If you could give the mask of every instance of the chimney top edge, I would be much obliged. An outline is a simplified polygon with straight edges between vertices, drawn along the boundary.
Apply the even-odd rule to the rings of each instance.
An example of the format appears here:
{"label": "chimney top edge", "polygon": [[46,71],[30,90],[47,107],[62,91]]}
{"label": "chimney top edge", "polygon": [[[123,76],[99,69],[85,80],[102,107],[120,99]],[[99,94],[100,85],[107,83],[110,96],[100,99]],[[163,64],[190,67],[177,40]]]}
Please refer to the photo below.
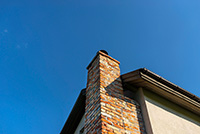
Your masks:
{"label": "chimney top edge", "polygon": [[[104,51],[102,50],[99,51],[96,53],[96,56],[92,60],[90,63],[87,67],[86,69],[88,70],[92,64],[94,60],[97,58],[98,55],[102,55],[116,62],[116,63],[120,64],[121,63],[107,54],[106,54],[107,52],[105,50]],[[103,51],[103,52],[102,52]],[[105,52],[106,52],[106,53]]]}
{"label": "chimney top edge", "polygon": [[105,54],[109,55],[107,51],[105,50],[100,50],[96,53],[98,54],[98,52],[101,52]]}

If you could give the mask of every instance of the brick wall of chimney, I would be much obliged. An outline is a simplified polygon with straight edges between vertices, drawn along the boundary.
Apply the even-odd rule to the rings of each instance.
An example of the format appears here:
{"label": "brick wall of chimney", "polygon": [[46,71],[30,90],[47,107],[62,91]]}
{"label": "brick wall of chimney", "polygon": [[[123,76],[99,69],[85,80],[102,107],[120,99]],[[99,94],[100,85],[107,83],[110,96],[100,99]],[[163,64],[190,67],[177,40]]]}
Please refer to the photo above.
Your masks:
{"label": "brick wall of chimney", "polygon": [[85,124],[84,128],[85,130],[85,134],[145,134],[145,127],[144,127],[140,108],[139,104],[134,100],[124,96],[123,91],[122,82],[120,77],[120,73],[119,62],[103,52],[99,51],[88,67],[88,73],[86,93],[86,97],[85,120]]}

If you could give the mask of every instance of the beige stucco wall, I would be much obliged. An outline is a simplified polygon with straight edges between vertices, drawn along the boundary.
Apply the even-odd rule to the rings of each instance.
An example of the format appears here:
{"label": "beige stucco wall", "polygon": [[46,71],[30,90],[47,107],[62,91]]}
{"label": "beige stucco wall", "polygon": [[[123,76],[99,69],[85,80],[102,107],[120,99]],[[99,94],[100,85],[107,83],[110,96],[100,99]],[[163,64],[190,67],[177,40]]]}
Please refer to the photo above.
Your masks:
{"label": "beige stucco wall", "polygon": [[79,124],[76,129],[75,133],[73,134],[80,134],[80,130],[84,127],[85,117],[86,116],[83,116]]}
{"label": "beige stucco wall", "polygon": [[194,114],[191,112],[163,98],[148,91],[144,90],[145,101],[149,117],[152,129],[154,134],[200,134],[200,118],[198,115]]}

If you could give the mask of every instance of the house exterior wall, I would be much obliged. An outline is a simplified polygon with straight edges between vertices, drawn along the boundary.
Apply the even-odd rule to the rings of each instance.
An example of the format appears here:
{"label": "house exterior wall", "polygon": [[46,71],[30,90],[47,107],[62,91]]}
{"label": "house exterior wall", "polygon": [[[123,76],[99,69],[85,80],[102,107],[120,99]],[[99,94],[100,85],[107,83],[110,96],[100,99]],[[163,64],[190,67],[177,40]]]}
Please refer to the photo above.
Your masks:
{"label": "house exterior wall", "polygon": [[[177,86],[172,84],[146,69],[141,69],[122,75],[120,73],[119,62],[108,55],[107,52],[99,51],[87,68],[88,69],[87,88],[82,90],[63,129],[62,128],[61,134],[71,133],[80,134],[80,130],[85,134],[199,134],[200,132],[199,100],[197,97],[180,88],[177,91]],[[163,90],[163,87],[167,88],[167,86],[174,88],[172,91],[184,96],[182,98],[175,95],[174,96],[167,90],[163,92],[156,92]],[[156,94],[157,93],[163,96],[162,97]],[[161,87],[158,83],[159,83],[163,86]],[[194,101],[196,103],[190,103]],[[168,100],[164,98],[165,96]]]}
{"label": "house exterior wall", "polygon": [[[163,90],[157,86],[152,86],[150,80],[155,81],[161,77],[154,78],[155,74],[147,72],[148,75],[141,74],[147,69],[140,69],[129,73],[121,76],[120,73],[119,62],[103,52],[99,51],[87,68],[88,70],[87,85],[86,89],[82,90],[76,103],[72,111],[76,111],[71,113],[61,133],[69,133],[80,134],[80,129],[85,134],[196,134],[200,133],[200,117],[198,113],[198,106],[191,103],[184,102],[180,104],[181,99],[176,96],[170,97],[174,100],[165,99],[164,97],[169,98],[170,93],[166,92],[161,94],[156,90]],[[198,98],[193,96],[191,99],[198,102]],[[183,93],[187,95],[184,90],[179,94]],[[156,94],[155,92],[163,96],[162,97]],[[84,117],[80,118],[84,113]],[[78,108],[82,106],[81,110]],[[123,86],[121,85],[123,80]],[[85,107],[85,113],[83,112]],[[165,84],[165,82],[161,81]]]}
{"label": "house exterior wall", "polygon": [[146,105],[151,124],[152,128],[154,134],[195,134],[200,133],[200,117],[185,109],[155,94],[148,91],[144,90],[145,100]]}

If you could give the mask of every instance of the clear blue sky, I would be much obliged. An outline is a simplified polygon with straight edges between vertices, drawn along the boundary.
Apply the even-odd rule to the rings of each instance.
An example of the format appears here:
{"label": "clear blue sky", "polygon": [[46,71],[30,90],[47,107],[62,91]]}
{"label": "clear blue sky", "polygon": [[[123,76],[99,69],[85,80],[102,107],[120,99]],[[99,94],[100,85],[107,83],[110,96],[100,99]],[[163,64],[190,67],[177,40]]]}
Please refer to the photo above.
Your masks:
{"label": "clear blue sky", "polygon": [[200,0],[103,0],[18,0],[14,1],[6,0],[1,0],[0,3],[0,134],[58,134],[61,130],[79,94],[80,90],[86,86],[87,66],[98,50],[103,49],[107,50],[110,55],[121,62],[121,74],[143,67],[145,67],[194,94],[200,96],[200,36]]}

